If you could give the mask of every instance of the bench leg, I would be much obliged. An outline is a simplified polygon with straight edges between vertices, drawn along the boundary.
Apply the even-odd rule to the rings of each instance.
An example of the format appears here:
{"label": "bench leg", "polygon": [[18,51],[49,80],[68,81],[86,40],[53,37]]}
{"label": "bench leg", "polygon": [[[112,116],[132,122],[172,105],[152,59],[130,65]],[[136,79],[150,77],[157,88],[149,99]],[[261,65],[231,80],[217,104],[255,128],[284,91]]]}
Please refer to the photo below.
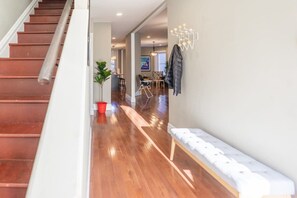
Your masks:
{"label": "bench leg", "polygon": [[172,161],[174,157],[175,147],[176,144],[173,138],[172,139],[171,146],[170,159]]}

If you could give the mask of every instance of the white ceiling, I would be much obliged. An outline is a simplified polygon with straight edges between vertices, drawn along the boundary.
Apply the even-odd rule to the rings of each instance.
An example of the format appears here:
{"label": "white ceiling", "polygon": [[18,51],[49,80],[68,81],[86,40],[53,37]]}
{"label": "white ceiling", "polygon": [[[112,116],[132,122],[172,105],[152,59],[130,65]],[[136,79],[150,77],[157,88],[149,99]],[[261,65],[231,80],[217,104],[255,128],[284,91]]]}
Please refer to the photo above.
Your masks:
{"label": "white ceiling", "polygon": [[[141,35],[141,45],[145,47],[150,47],[153,45],[153,41],[155,42],[155,46],[167,46],[167,40],[168,34],[167,29],[168,31],[168,26],[167,9],[161,12],[161,13],[150,20],[139,32]],[[150,36],[150,38],[147,38],[147,36]]]}
{"label": "white ceiling", "polygon": [[[112,37],[116,37],[116,40],[113,40],[112,43],[118,45],[123,44],[125,36],[141,23],[146,17],[150,14],[160,5],[165,1],[163,0],[91,0],[91,20],[94,22],[110,22],[112,27]],[[154,26],[154,31],[152,28],[152,35],[157,35],[156,31],[158,23],[157,25],[155,21]],[[119,17],[115,15],[119,12],[123,13],[123,16]],[[147,25],[140,31],[144,32],[143,29],[148,28]]]}

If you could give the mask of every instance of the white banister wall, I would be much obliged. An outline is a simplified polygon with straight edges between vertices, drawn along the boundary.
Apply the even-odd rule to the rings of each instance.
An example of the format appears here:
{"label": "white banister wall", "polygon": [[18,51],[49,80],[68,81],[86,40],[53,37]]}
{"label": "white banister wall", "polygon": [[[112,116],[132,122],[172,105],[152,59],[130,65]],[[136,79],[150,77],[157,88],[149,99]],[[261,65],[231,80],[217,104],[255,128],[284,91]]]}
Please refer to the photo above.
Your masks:
{"label": "white banister wall", "polygon": [[49,105],[48,110],[43,129],[27,193],[27,198],[85,198],[89,197],[89,177],[90,155],[90,144],[91,134],[89,108],[89,67],[87,67],[87,47],[88,25],[88,9],[75,9],[73,12],[64,46]]}
{"label": "white banister wall", "polygon": [[75,9],[88,9],[89,1],[90,0],[76,0],[74,1],[75,5]]}

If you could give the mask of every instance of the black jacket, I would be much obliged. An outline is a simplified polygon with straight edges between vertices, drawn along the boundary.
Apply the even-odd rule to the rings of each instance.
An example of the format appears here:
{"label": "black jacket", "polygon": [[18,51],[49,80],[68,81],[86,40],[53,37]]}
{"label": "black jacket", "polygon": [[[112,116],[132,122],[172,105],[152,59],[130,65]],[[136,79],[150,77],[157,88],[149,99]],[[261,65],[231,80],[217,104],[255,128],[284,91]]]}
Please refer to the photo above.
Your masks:
{"label": "black jacket", "polygon": [[183,62],[182,64],[183,59],[180,48],[176,43],[173,48],[170,56],[169,63],[165,80],[168,85],[168,87],[174,91],[173,94],[177,96],[179,94],[181,94],[181,84],[182,72]]}

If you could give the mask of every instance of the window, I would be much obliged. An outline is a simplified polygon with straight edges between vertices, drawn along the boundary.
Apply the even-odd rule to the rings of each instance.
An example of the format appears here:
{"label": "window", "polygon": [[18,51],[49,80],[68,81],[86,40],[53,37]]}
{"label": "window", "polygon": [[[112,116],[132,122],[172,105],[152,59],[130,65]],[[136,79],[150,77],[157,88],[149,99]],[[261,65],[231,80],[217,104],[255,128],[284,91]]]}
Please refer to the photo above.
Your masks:
{"label": "window", "polygon": [[161,52],[159,53],[158,54],[158,58],[157,69],[158,71],[162,71],[164,75],[166,71],[166,52]]}

